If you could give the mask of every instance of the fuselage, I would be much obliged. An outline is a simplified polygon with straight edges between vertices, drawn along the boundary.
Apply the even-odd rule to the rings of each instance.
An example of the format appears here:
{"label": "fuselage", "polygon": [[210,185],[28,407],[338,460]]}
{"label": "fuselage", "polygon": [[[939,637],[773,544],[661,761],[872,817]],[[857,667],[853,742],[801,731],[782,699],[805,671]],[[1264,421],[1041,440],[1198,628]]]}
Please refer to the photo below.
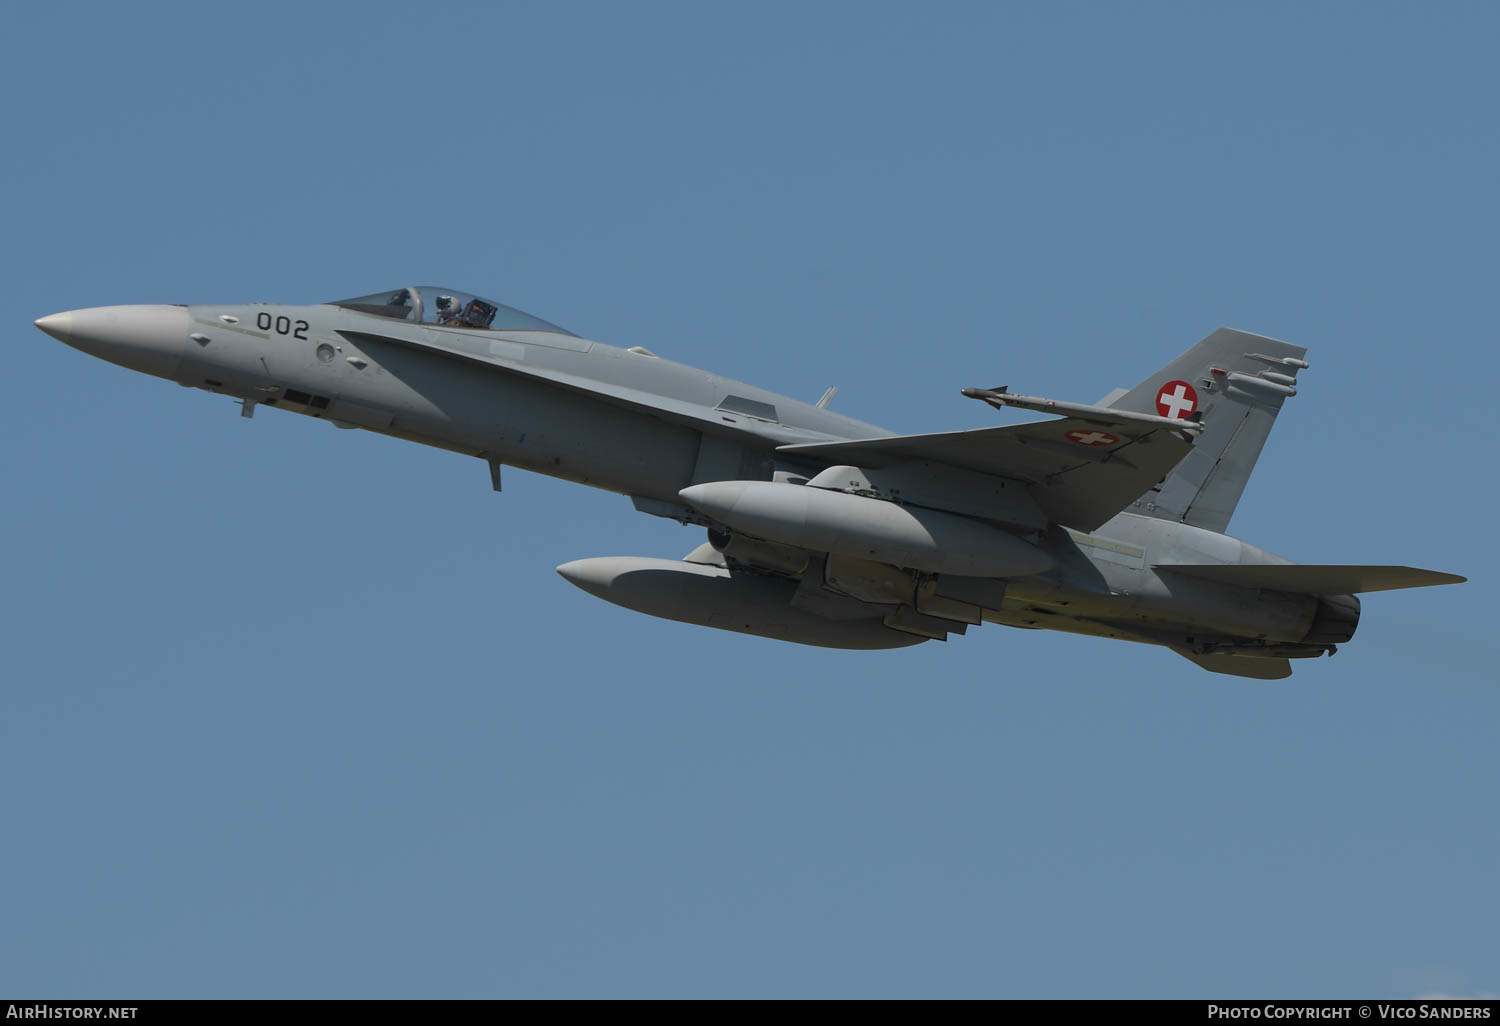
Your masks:
{"label": "fuselage", "polygon": [[[630,495],[674,502],[678,491],[719,471],[763,463],[781,443],[873,436],[889,432],[815,406],[664,359],[554,332],[496,331],[399,322],[329,306],[189,307],[190,332],[207,336],[208,342],[188,340],[175,379],[182,383]],[[723,429],[706,432],[686,423],[505,370],[507,364],[557,373],[692,408]],[[467,360],[389,341],[397,336],[473,357]],[[328,398],[327,406],[297,400],[303,395]]]}

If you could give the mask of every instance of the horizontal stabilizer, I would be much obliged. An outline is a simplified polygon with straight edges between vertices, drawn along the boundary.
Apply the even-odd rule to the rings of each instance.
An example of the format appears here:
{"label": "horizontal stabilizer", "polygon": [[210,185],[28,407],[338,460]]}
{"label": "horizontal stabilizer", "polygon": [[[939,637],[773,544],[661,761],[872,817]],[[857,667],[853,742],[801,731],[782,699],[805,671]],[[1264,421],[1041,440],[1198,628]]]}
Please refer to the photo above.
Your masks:
{"label": "horizontal stabilizer", "polygon": [[1266,658],[1237,655],[1211,654],[1199,654],[1183,649],[1173,649],[1179,654],[1206,670],[1216,673],[1265,680],[1275,680],[1287,678],[1293,673],[1288,658]]}
{"label": "horizontal stabilizer", "polygon": [[1154,569],[1238,586],[1304,594],[1349,594],[1462,583],[1468,579],[1457,575],[1403,566],[1355,565],[1295,565],[1157,564]]}

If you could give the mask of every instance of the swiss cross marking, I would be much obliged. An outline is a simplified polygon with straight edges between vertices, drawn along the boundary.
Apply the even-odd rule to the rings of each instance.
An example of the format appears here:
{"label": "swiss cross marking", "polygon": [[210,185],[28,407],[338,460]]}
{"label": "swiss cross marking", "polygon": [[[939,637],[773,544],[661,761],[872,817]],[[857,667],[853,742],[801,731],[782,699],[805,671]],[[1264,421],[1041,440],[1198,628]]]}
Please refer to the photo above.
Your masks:
{"label": "swiss cross marking", "polygon": [[1194,387],[1186,381],[1176,380],[1164,384],[1156,399],[1156,406],[1160,416],[1170,419],[1182,419],[1196,410],[1198,406],[1198,396]]}
{"label": "swiss cross marking", "polygon": [[1116,436],[1097,430],[1084,431],[1080,430],[1074,430],[1066,433],[1065,437],[1078,444],[1089,446],[1099,446],[1117,444],[1120,439]]}

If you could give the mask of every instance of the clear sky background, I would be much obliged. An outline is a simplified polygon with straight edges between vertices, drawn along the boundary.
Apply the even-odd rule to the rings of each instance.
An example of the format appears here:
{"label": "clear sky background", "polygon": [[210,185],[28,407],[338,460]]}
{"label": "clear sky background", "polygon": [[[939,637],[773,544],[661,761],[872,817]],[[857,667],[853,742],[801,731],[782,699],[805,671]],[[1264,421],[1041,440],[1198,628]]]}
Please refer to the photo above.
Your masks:
{"label": "clear sky background", "polygon": [[[12,996],[1403,996],[1500,992],[1496,480],[1497,98],[1500,13],[1493,4],[768,4],[12,5],[1,38],[0,290],[7,386],[0,513],[0,993]],[[1469,585],[1369,596],[1356,640],[1277,684],[1211,676],[1165,650],[987,625],[949,643],[878,654],[813,650],[653,619],[594,600],[553,573],[575,557],[686,554],[702,533],[635,513],[625,498],[512,470],[496,496],[481,462],[267,410],[246,422],[234,402],[99,363],[44,336],[30,321],[58,310],[117,303],[314,302],[429,281],[488,295],[571,328],[810,400],[838,384],[837,410],[905,432],[1003,423],[959,388],[997,385],[1084,402],[1138,381],[1221,324],[1306,344],[1312,366],[1278,423],[1231,531],[1297,561],[1403,563],[1470,575]]]}

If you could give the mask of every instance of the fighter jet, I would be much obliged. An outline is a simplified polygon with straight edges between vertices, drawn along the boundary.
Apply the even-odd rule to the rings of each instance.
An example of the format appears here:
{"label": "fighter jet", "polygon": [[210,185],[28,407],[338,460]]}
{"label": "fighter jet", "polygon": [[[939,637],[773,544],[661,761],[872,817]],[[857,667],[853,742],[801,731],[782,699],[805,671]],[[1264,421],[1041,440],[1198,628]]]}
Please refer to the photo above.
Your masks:
{"label": "fighter jet", "polygon": [[642,512],[707,529],[707,540],[679,559],[613,555],[559,565],[563,578],[603,600],[657,617],[808,645],[853,649],[889,649],[949,638],[981,624],[1062,631],[1163,646],[1213,672],[1270,680],[1290,675],[1290,660],[1331,654],[1352,638],[1361,615],[1358,593],[1463,582],[1460,576],[1400,566],[1298,565],[1225,532],[1278,413],[1309,366],[1301,346],[1221,327],[1137,385],[1090,405],[1017,394],[1003,387],[963,389],[973,400],[1047,416],[1027,423],[904,436],[832,412],[833,389],[809,404],[665,359],[642,347],[617,349],[492,300],[423,285],[315,305],[118,305],[53,314],[34,322],[46,333],[88,354],[180,384],[236,398],[247,419],[263,406],[462,453],[485,462],[496,491],[505,464],[620,493]]}

